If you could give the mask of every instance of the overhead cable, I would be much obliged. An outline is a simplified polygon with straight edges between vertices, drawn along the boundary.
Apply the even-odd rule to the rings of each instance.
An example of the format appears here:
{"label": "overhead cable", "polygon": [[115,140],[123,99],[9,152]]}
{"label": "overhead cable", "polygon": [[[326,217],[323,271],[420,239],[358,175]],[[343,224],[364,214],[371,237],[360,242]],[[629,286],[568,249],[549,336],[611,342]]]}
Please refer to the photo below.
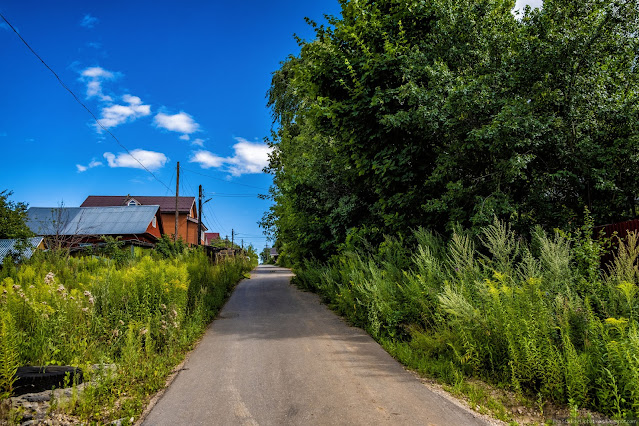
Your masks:
{"label": "overhead cable", "polygon": [[75,100],[78,103],[89,113],[100,128],[111,136],[116,141],[119,146],[145,170],[156,180],[169,190],[171,189],[162,181],[141,162],[134,156],[131,153],[118,139],[118,138],[105,127],[102,124],[93,112],[83,103],[80,100],[76,95],[62,80],[58,75],[34,50],[6,18],[5,16],[0,13],[0,16],[4,21],[20,39],[25,45],[57,79],[61,86],[69,92]]}

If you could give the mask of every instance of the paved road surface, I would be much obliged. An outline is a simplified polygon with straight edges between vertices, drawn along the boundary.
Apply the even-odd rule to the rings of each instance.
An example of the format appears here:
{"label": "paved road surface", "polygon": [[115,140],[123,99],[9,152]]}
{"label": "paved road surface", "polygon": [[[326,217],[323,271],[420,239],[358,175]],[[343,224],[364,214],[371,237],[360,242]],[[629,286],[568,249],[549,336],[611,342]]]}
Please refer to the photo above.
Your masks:
{"label": "paved road surface", "polygon": [[430,390],[384,351],[380,346],[361,330],[349,326],[320,303],[316,295],[299,291],[289,283],[292,274],[286,269],[261,265],[252,274],[252,279],[241,282],[217,319],[212,325],[175,380],[144,421],[144,425],[404,425],[464,425],[487,424],[483,420]]}

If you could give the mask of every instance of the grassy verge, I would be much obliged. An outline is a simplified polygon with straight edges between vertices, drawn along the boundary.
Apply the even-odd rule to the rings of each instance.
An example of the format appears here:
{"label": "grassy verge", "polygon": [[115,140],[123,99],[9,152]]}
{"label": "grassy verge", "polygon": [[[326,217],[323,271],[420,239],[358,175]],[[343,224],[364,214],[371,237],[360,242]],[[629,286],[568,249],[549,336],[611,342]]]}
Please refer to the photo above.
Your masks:
{"label": "grassy verge", "polygon": [[[237,283],[255,265],[243,257],[232,258],[213,266],[201,251],[190,250],[169,258],[146,254],[119,261],[93,256],[72,258],[48,254],[34,259],[18,268],[4,268],[0,280],[0,389],[3,399],[11,394],[13,373],[18,365],[72,365],[82,367],[90,381],[100,374],[100,379],[87,386],[80,395],[54,407],[80,422],[103,423],[123,418],[126,423],[140,414],[149,397],[164,386],[167,377],[205,330]],[[96,364],[115,365],[114,373],[95,372],[91,366]],[[12,413],[14,422],[20,413]]]}
{"label": "grassy verge", "polygon": [[537,229],[529,243],[515,235],[505,224],[496,222],[476,238],[460,230],[447,242],[428,232],[416,232],[417,247],[410,247],[390,238],[373,253],[347,253],[327,264],[308,263],[296,270],[298,286],[318,292],[327,304],[354,324],[365,329],[399,360],[416,371],[439,380],[455,393],[466,395],[472,406],[481,401],[480,408],[505,421],[513,421],[515,417],[503,398],[474,384],[474,379],[486,382],[519,398],[524,406],[536,406],[543,419],[550,419],[544,408],[556,403],[570,408],[566,417],[555,421],[584,422],[579,416],[578,408],[596,410],[618,421],[635,422],[639,415],[639,271],[636,266],[639,255],[639,239],[633,234],[621,242],[614,262],[601,271],[598,259],[604,243],[592,239],[589,224],[572,235],[557,232],[550,236]]}

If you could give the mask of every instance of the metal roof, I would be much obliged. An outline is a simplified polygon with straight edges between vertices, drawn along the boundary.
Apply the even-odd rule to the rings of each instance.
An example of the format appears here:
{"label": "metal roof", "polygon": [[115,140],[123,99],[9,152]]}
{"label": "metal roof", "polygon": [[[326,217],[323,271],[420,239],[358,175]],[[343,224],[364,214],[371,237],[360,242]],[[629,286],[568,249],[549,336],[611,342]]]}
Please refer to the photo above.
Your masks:
{"label": "metal roof", "polygon": [[27,210],[27,225],[36,235],[113,235],[144,234],[159,209],[159,205],[146,205],[141,206],[93,207],[64,207],[60,208],[32,207]]}
{"label": "metal roof", "polygon": [[28,259],[32,256],[37,247],[42,243],[43,239],[42,237],[34,237],[30,238],[27,238],[27,244],[19,254],[16,245],[21,240],[15,239],[0,239],[0,265],[2,264],[5,257],[11,253],[17,253],[23,258]]}
{"label": "metal roof", "polygon": [[[129,201],[133,199],[142,205],[160,205],[162,213],[166,213],[175,212],[175,196],[133,196],[129,195],[123,196],[98,196],[92,195],[87,197],[81,205],[81,207],[94,207],[117,206],[122,206],[127,205]],[[195,197],[186,197],[182,196],[178,198],[178,211],[189,213],[195,202]]]}

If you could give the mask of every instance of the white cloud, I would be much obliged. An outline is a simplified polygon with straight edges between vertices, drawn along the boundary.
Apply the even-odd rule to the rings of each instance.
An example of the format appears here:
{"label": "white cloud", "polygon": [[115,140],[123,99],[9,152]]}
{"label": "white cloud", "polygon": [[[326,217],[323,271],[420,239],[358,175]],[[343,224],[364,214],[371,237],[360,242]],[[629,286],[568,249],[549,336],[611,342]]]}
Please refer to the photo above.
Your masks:
{"label": "white cloud", "polygon": [[182,134],[181,138],[188,137],[184,140],[188,140],[189,135],[198,131],[199,130],[199,126],[190,115],[182,111],[180,113],[172,115],[162,113],[158,113],[155,117],[155,123],[157,127]]}
{"label": "white cloud", "polygon": [[180,140],[184,140],[186,141],[190,140],[190,136],[187,134],[185,134],[179,137]]}
{"label": "white cloud", "polygon": [[227,159],[215,155],[208,151],[201,150],[196,152],[191,156],[190,162],[194,162],[199,163],[201,167],[206,169],[211,168],[218,168],[224,165]]}
{"label": "white cloud", "polygon": [[[147,116],[151,114],[150,105],[144,105],[139,97],[127,94],[127,95],[122,96],[122,100],[129,105],[123,105],[117,104],[111,105],[102,109],[102,116],[99,120],[100,125],[107,129],[117,126],[126,122],[130,122],[142,117]],[[101,129],[97,126],[99,131]]]}
{"label": "white cloud", "polygon": [[197,138],[190,143],[193,145],[197,145],[195,146],[203,147],[204,145],[204,140],[200,138]]}
{"label": "white cloud", "polygon": [[89,67],[82,71],[81,74],[80,80],[87,84],[86,98],[89,99],[93,97],[97,97],[102,101],[111,103],[112,99],[110,96],[104,94],[102,85],[104,81],[117,79],[121,74],[108,71],[100,67]]}
{"label": "white cloud", "polygon": [[82,19],[80,23],[81,26],[91,29],[92,28],[99,22],[99,19],[90,15],[91,14],[86,14]]}
{"label": "white cloud", "polygon": [[234,176],[239,176],[243,174],[249,174],[260,173],[268,165],[269,155],[273,149],[264,143],[254,142],[250,142],[243,138],[235,138],[237,142],[233,147],[235,155],[231,157],[220,157],[208,151],[204,150],[196,151],[191,157],[190,162],[199,163],[202,168],[218,168],[225,167],[228,172]]}
{"label": "white cloud", "polygon": [[76,164],[77,169],[79,174],[80,173],[84,172],[90,169],[96,167],[103,166],[103,163],[94,159],[86,166],[80,164]]}
{"label": "white cloud", "polygon": [[167,163],[168,159],[165,154],[157,152],[138,149],[130,151],[130,154],[124,153],[119,153],[116,155],[110,152],[104,153],[104,158],[107,160],[109,167],[114,168],[119,167],[143,169],[145,167],[150,170],[156,170],[162,168]]}
{"label": "white cloud", "polygon": [[114,78],[115,74],[100,67],[90,67],[81,72],[83,77],[96,78],[110,79]]}
{"label": "white cloud", "polygon": [[543,0],[517,0],[515,6],[513,10],[513,12],[518,11],[522,14],[527,4],[528,5],[533,9],[535,8],[542,7],[543,5]]}

